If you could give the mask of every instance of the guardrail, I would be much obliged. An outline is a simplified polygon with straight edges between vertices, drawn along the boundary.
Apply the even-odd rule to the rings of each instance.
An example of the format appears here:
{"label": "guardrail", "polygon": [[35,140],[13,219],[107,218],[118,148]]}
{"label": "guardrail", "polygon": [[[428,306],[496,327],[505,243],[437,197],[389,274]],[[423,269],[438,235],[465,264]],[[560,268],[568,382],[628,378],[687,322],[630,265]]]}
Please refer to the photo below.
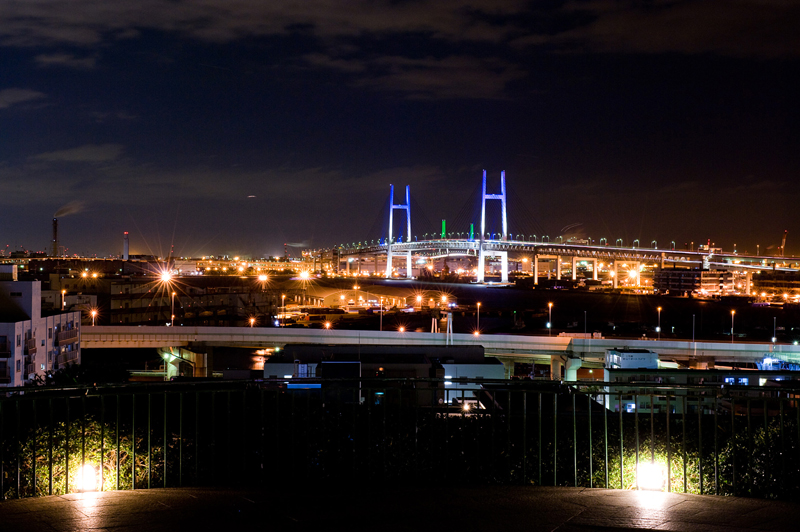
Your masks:
{"label": "guardrail", "polygon": [[[633,489],[647,487],[664,491],[800,499],[800,388],[713,386],[630,386],[601,383],[566,385],[551,382],[423,379],[349,380],[288,379],[272,381],[172,383],[63,389],[29,388],[7,390],[0,403],[0,491],[4,498],[56,494],[92,489],[107,490],[196,485],[254,485],[295,481],[348,482],[525,484]],[[626,411],[631,400],[640,407]],[[661,407],[643,409],[643,403]]]}

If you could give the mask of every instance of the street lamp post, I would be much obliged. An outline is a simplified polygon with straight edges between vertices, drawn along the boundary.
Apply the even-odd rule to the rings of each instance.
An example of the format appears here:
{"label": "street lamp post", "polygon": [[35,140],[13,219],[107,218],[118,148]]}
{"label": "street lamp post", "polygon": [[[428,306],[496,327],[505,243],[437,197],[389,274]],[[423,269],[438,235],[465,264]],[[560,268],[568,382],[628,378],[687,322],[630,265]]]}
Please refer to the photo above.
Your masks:
{"label": "street lamp post", "polygon": [[281,318],[280,323],[282,328],[284,326],[285,316],[285,294],[281,294],[282,301],[282,305]]}
{"label": "street lamp post", "polygon": [[734,322],[735,310],[731,310],[731,343],[733,343],[734,339]]}
{"label": "street lamp post", "polygon": [[477,314],[476,331],[479,332],[480,330],[480,310],[481,304],[479,301],[477,304]]}
{"label": "street lamp post", "polygon": [[176,293],[174,290],[171,294],[171,317],[170,326],[174,326],[174,316],[175,318],[174,311],[174,300]]}
{"label": "street lamp post", "polygon": [[256,321],[255,317],[250,317],[249,321],[250,323],[251,328],[255,327],[254,326],[255,321]]}
{"label": "street lamp post", "polygon": [[381,297],[380,300],[380,330],[382,333],[382,325],[383,307],[383,297]]}
{"label": "street lamp post", "polygon": [[773,334],[772,341],[774,345],[776,342],[776,317],[773,317]]}
{"label": "street lamp post", "polygon": [[547,325],[548,331],[548,336],[551,336],[552,326],[552,309],[553,303],[549,301],[548,306],[548,321]]}
{"label": "street lamp post", "polygon": [[61,291],[62,299],[62,311],[65,310],[66,304],[65,295],[66,297],[66,289],[62,289]]}
{"label": "street lamp post", "polygon": [[95,326],[95,321],[97,314],[97,310],[93,310],[95,309],[91,310],[92,324],[92,326]]}
{"label": "street lamp post", "polygon": [[658,339],[660,342],[661,326],[661,317],[660,319],[662,307],[658,306],[660,307],[657,307],[658,317],[658,323],[657,327]]}

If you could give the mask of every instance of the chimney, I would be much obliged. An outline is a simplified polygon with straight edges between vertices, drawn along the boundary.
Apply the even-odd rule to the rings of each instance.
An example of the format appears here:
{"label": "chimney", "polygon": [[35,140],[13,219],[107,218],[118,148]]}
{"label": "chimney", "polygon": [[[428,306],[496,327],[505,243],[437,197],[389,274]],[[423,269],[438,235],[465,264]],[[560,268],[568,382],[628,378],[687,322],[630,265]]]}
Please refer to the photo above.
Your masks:
{"label": "chimney", "polygon": [[53,223],[52,227],[53,227],[52,245],[51,256],[56,257],[58,256],[59,252],[58,229],[58,222],[57,218],[53,218]]}
{"label": "chimney", "polygon": [[124,233],[123,242],[123,248],[122,259],[127,261],[129,258],[129,234],[126,230]]}

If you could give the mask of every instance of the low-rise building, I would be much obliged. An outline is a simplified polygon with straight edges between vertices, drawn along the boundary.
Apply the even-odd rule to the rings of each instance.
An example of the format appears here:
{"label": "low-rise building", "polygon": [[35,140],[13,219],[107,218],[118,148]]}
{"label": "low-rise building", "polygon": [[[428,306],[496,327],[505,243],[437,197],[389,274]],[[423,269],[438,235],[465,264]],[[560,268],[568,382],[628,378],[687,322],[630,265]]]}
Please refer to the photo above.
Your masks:
{"label": "low-rise building", "polygon": [[80,363],[81,356],[80,341],[80,312],[52,312],[43,314],[42,309],[41,282],[37,281],[18,281],[16,273],[16,266],[4,266],[0,283],[0,387],[14,387],[21,386],[58,368],[75,363]]}

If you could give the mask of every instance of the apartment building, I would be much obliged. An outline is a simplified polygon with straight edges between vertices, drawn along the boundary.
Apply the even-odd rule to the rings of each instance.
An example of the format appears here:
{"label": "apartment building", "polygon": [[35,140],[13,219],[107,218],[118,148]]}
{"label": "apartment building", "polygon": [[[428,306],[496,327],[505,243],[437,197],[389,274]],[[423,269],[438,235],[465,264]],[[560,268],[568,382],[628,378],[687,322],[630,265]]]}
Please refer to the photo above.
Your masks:
{"label": "apartment building", "polygon": [[17,281],[16,265],[4,266],[0,270],[0,387],[18,387],[61,367],[69,364],[80,363],[80,312],[42,312],[40,281]]}

